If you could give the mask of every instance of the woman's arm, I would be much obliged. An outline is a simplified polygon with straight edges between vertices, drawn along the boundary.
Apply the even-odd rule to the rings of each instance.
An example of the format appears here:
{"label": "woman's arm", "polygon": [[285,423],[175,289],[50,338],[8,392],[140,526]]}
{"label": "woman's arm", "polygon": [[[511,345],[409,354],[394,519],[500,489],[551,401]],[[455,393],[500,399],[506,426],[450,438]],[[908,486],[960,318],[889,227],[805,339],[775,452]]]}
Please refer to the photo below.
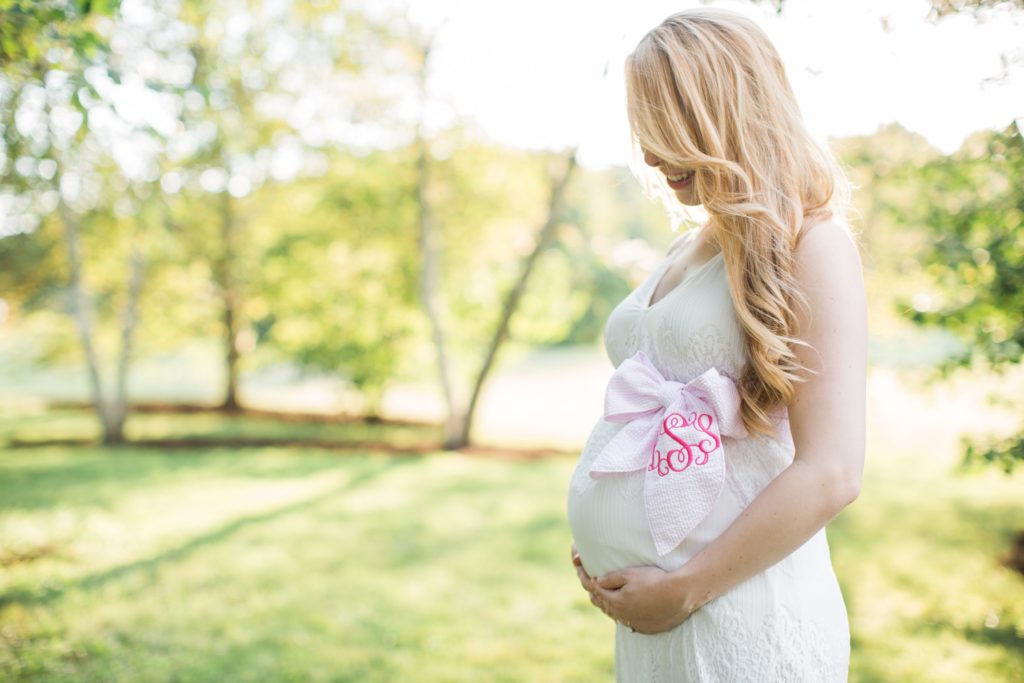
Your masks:
{"label": "woman's arm", "polygon": [[867,319],[862,267],[857,247],[844,227],[830,220],[807,233],[797,250],[797,276],[809,302],[811,313],[798,307],[796,336],[813,345],[813,350],[798,345],[794,350],[802,364],[818,372],[797,385],[789,416],[795,451],[793,463],[771,482],[726,531],[675,572],[667,573],[655,567],[635,567],[608,573],[595,582],[592,601],[613,618],[646,633],[656,633],[682,623],[696,609],[786,557],[810,539],[858,495],[865,454]]}

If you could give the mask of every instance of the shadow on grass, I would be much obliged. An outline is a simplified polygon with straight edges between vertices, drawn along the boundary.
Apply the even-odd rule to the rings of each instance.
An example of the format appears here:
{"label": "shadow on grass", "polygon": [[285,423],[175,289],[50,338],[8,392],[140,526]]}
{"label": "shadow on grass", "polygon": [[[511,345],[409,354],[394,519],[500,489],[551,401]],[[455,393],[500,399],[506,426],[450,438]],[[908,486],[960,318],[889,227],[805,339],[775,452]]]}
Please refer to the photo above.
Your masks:
{"label": "shadow on grass", "polygon": [[274,521],[284,516],[311,508],[323,502],[331,500],[342,494],[349,493],[401,465],[411,462],[410,460],[388,459],[367,471],[357,474],[343,485],[317,495],[288,504],[267,512],[240,517],[208,533],[198,536],[183,544],[145,559],[125,564],[59,585],[48,585],[39,590],[23,589],[10,591],[0,595],[0,610],[12,604],[47,604],[76,589],[89,590],[100,588],[111,581],[142,572],[152,572],[164,564],[182,559],[199,550],[223,541],[242,530],[257,525]]}
{"label": "shadow on grass", "polygon": [[178,475],[193,477],[198,472],[202,475],[230,476],[238,474],[249,478],[306,476],[343,465],[355,464],[359,461],[326,454],[321,457],[309,457],[308,451],[293,459],[288,452],[280,457],[269,457],[264,453],[245,454],[216,452],[166,453],[154,450],[136,450],[127,445],[116,448],[25,452],[7,455],[4,462],[16,466],[3,468],[3,478],[0,484],[0,508],[25,510],[50,509],[56,500],[65,506],[106,506],[123,495],[126,486],[136,490],[150,483],[164,484]]}
{"label": "shadow on grass", "polygon": [[1024,635],[1018,632],[1014,624],[1007,624],[994,627],[971,625],[962,629],[963,636],[969,641],[981,644],[1002,647],[1009,653],[1018,653],[1019,657],[1024,651]]}
{"label": "shadow on grass", "polygon": [[[132,401],[126,407],[129,413],[170,414],[210,414],[232,416],[244,416],[269,417],[276,421],[335,424],[340,423],[364,423],[400,426],[429,427],[434,424],[426,421],[357,414],[268,410],[244,406],[226,407],[222,405],[203,403],[146,401]],[[55,410],[68,410],[95,413],[97,408],[93,401],[58,400],[49,400],[48,407]]]}
{"label": "shadow on grass", "polygon": [[31,440],[10,439],[7,443],[8,449],[33,449],[43,447],[78,448],[112,448],[125,447],[134,449],[185,450],[273,448],[294,448],[363,453],[369,452],[400,456],[428,455],[440,451],[456,452],[467,456],[511,460],[536,460],[573,455],[574,451],[552,448],[515,448],[485,445],[471,445],[454,449],[446,449],[440,442],[420,441],[413,443],[398,444],[384,440],[375,440],[296,438],[185,437],[173,439],[132,439],[116,445],[106,445],[94,439],[86,438],[37,439]]}

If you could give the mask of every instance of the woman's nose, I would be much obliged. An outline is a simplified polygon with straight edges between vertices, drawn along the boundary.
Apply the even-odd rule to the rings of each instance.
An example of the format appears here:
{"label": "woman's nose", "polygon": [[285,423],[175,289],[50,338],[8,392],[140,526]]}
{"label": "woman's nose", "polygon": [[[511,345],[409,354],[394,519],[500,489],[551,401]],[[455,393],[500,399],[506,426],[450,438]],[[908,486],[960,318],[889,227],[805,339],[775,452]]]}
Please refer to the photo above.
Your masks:
{"label": "woman's nose", "polygon": [[649,165],[655,167],[661,163],[661,159],[649,151],[644,149],[644,161]]}

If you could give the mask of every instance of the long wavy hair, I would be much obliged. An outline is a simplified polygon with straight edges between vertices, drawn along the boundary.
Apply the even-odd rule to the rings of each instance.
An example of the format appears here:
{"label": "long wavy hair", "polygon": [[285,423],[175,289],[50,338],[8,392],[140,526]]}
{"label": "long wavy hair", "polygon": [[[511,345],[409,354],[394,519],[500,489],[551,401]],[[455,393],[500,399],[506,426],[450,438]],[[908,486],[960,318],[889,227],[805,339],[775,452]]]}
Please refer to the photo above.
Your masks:
{"label": "long wavy hair", "polygon": [[721,249],[749,360],[737,384],[742,398],[742,417],[749,432],[774,435],[774,422],[792,401],[803,372],[817,373],[800,363],[793,349],[798,345],[814,347],[794,334],[796,305],[809,306],[795,276],[795,250],[807,227],[833,218],[849,231],[850,185],[842,167],[827,146],[817,143],[806,127],[777,50],[756,22],[733,11],[708,6],[678,11],[646,34],[625,61],[628,116],[634,149],[632,169],[649,197],[660,196],[672,214],[682,206],[661,173],[640,162],[646,149],[672,168],[695,170],[692,189],[708,215],[708,237]]}

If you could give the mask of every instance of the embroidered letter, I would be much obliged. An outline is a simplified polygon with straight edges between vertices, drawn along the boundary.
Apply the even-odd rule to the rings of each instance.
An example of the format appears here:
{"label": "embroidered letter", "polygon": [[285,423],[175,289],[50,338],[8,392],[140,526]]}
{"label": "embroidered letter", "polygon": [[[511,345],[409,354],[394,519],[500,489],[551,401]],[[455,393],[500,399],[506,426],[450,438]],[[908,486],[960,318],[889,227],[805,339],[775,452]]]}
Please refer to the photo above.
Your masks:
{"label": "embroidered letter", "polygon": [[[653,449],[648,470],[656,470],[659,476],[666,476],[671,472],[683,472],[691,465],[701,466],[707,463],[712,453],[719,449],[721,443],[720,438],[713,432],[714,420],[712,414],[692,412],[689,419],[679,413],[669,413],[662,422],[662,429]],[[678,443],[679,447],[664,452],[659,447],[664,435]],[[695,433],[698,439],[691,443],[682,437],[685,432]],[[700,453],[695,457],[694,448]],[[706,438],[699,438],[702,433]]]}

